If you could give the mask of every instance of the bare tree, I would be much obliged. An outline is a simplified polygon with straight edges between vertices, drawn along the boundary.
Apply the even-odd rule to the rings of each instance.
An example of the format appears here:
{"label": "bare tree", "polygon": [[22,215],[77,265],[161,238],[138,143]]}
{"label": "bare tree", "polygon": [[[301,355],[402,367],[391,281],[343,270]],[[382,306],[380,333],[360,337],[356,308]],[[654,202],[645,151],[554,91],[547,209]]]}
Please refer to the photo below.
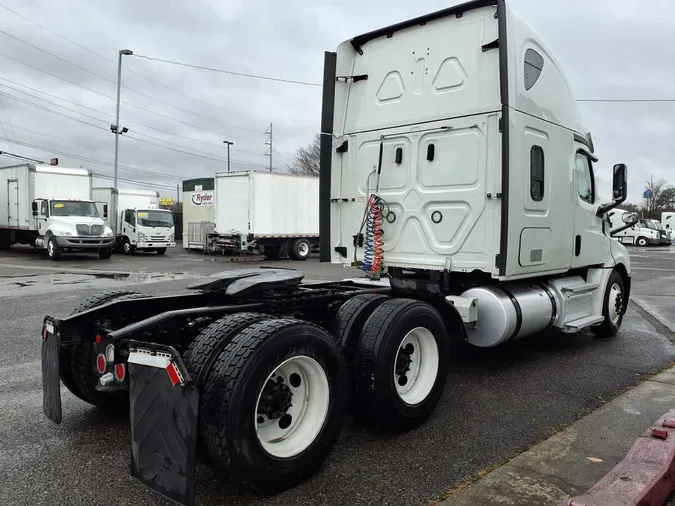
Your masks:
{"label": "bare tree", "polygon": [[662,178],[656,181],[646,181],[645,189],[649,191],[649,198],[645,198],[642,206],[644,212],[648,218],[657,219],[657,215],[664,210],[669,207],[674,196],[673,194],[675,190],[673,187],[668,187],[665,179]]}
{"label": "bare tree", "polygon": [[295,154],[292,164],[287,165],[288,172],[295,175],[305,175],[317,177],[319,176],[320,168],[320,134],[316,133],[312,141],[308,146],[298,148]]}

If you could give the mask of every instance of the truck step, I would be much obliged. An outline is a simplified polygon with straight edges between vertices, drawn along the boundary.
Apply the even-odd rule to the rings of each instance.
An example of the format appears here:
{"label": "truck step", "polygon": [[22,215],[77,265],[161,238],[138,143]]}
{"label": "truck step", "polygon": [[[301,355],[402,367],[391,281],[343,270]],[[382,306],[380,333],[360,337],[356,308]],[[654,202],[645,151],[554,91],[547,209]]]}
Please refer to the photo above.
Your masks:
{"label": "truck step", "polygon": [[601,286],[597,283],[591,284],[584,283],[582,284],[577,284],[570,286],[564,286],[560,289],[564,292],[576,294],[586,293],[597,289]]}
{"label": "truck step", "polygon": [[598,324],[603,322],[604,318],[603,316],[589,316],[570,322],[566,323],[564,331],[569,333],[576,332],[585,328],[589,326]]}

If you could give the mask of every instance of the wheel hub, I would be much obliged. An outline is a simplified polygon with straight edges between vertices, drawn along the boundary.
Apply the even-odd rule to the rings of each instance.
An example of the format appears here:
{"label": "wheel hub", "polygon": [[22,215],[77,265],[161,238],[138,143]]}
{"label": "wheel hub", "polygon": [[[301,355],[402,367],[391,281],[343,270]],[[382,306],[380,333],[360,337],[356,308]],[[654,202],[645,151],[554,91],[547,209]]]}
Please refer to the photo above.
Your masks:
{"label": "wheel hub", "polygon": [[410,370],[410,366],[412,362],[412,356],[414,352],[414,347],[411,342],[404,347],[400,349],[396,361],[396,374],[400,376],[404,376]]}
{"label": "wheel hub", "polygon": [[261,415],[265,415],[268,419],[277,419],[283,417],[292,405],[292,393],[290,389],[284,382],[283,377],[278,377],[276,382],[272,380],[268,381],[262,393],[258,406],[257,413]]}

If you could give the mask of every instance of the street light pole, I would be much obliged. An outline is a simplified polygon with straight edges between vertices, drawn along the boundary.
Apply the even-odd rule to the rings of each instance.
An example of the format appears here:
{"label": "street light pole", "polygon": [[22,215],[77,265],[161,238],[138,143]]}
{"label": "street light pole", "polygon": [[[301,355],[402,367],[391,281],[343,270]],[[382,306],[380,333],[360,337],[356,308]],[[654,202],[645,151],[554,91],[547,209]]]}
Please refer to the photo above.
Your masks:
{"label": "street light pole", "polygon": [[119,50],[118,61],[117,91],[116,108],[116,119],[115,128],[113,132],[115,136],[114,169],[114,188],[117,189],[118,169],[118,153],[120,129],[119,128],[120,103],[121,85],[121,79],[122,57],[124,55],[133,55],[132,51],[127,49]]}
{"label": "street light pole", "polygon": [[230,146],[233,145],[234,145],[234,143],[230,141],[223,141],[223,143],[227,145],[227,171],[229,174],[230,170]]}

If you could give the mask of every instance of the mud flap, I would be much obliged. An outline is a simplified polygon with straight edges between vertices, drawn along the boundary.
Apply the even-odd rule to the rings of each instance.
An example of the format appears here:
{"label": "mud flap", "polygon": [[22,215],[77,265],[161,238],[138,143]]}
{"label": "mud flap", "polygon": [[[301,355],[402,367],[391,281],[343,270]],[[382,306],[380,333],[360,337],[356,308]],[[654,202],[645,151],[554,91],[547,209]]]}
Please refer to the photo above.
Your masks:
{"label": "mud flap", "polygon": [[42,372],[43,402],[43,412],[48,418],[58,424],[62,422],[62,410],[60,386],[59,353],[58,338],[56,334],[53,322],[49,319],[45,319],[42,336],[41,364]]}
{"label": "mud flap", "polygon": [[148,487],[177,503],[188,506],[193,505],[195,492],[195,473],[197,437],[198,391],[189,377],[186,369],[178,353],[172,347],[137,343],[131,345],[128,363],[129,377],[132,450],[131,474]]}

